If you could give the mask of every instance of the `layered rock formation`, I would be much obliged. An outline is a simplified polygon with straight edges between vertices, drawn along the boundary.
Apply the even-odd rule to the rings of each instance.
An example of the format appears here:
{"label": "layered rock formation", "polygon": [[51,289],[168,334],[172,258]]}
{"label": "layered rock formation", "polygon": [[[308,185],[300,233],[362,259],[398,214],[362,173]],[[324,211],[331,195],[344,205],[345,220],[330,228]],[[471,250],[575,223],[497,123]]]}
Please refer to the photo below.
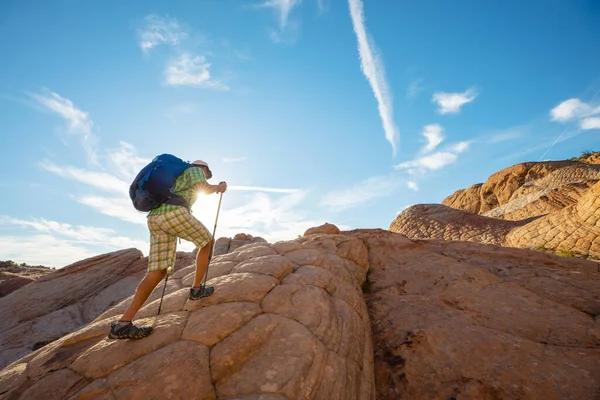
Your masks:
{"label": "layered rock formation", "polygon": [[[307,399],[374,399],[373,355],[368,312],[360,291],[368,268],[367,247],[361,239],[339,235],[315,235],[290,242],[249,244],[223,256],[216,256],[210,268],[210,282],[216,289],[214,295],[196,302],[188,302],[189,286],[194,274],[192,265],[174,273],[152,335],[142,341],[111,341],[106,339],[109,324],[121,313],[120,305],[110,309],[85,328],[66,336],[19,360],[0,372],[0,396],[4,399],[112,399],[171,398],[264,400]],[[139,311],[140,323],[152,323],[159,302],[157,298]]]}
{"label": "layered rock formation", "polygon": [[585,191],[600,179],[600,164],[589,164],[577,161],[554,161],[552,162],[522,163],[510,167],[491,175],[485,183],[474,185],[466,189],[457,191],[442,201],[443,204],[453,208],[487,216],[512,220],[519,220],[545,214],[565,207],[574,204]]}
{"label": "layered rock formation", "polygon": [[578,161],[561,161],[557,162],[519,164],[494,174],[487,182],[456,193],[444,200],[445,205],[429,204],[412,206],[401,212],[390,225],[390,231],[403,234],[410,238],[421,239],[431,238],[435,239],[468,241],[559,252],[565,255],[600,259],[600,203],[596,200],[600,192],[600,165],[583,163]]}
{"label": "layered rock formation", "polygon": [[417,239],[423,239],[434,238],[446,240],[467,241],[495,244],[502,244],[510,230],[523,225],[528,221],[507,221],[486,217],[438,204],[420,204],[406,208],[390,225],[389,231],[400,233],[410,238]]}
{"label": "layered rock formation", "polygon": [[[114,305],[133,293],[147,269],[147,260],[138,249],[127,249],[86,259],[48,274],[0,299],[0,368],[13,361],[81,327],[91,321],[108,308]],[[194,261],[190,254],[179,252],[177,265],[188,265]]]}
{"label": "layered rock formation", "polygon": [[[48,274],[54,271],[52,268],[37,266],[22,266],[14,265],[10,267],[5,267],[4,265],[0,265],[0,297],[3,297],[25,285],[34,281],[39,278]],[[3,264],[15,263],[10,262],[0,262]]]}
{"label": "layered rock formation", "polygon": [[507,236],[505,242],[506,246],[523,247],[546,248],[600,260],[600,182],[598,182],[583,195],[576,204],[557,212],[552,213],[544,217],[513,230]]}

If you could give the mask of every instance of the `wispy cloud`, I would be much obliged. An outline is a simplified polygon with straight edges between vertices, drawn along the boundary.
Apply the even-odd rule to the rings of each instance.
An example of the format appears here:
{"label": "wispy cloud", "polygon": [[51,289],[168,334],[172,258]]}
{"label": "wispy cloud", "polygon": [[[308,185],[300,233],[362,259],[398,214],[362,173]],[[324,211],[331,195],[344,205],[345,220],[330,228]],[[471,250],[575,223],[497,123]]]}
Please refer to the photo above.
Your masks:
{"label": "wispy cloud", "polygon": [[503,129],[494,130],[486,132],[485,137],[480,140],[490,143],[498,143],[517,139],[529,136],[534,129],[534,124],[530,123],[520,125]]}
{"label": "wispy cloud", "polygon": [[151,161],[151,160],[137,155],[137,151],[134,146],[124,141],[119,141],[119,148],[108,150],[108,157],[115,172],[119,177],[126,180],[126,182],[131,182],[141,169]]}
{"label": "wispy cloud", "polygon": [[174,46],[179,44],[180,41],[188,37],[188,33],[175,18],[165,18],[155,15],[150,15],[145,18],[145,24],[143,28],[139,30],[139,47],[146,53],[151,49],[161,44],[166,44]]}
{"label": "wispy cloud", "polygon": [[88,114],[75,107],[72,101],[62,97],[57,93],[47,90],[45,94],[38,94],[34,93],[29,95],[47,110],[59,116],[68,123],[68,132],[79,137],[82,145],[86,152],[91,162],[96,163],[98,162],[97,156],[95,148],[98,141],[97,137],[93,133],[93,123]]}
{"label": "wispy cloud", "polygon": [[118,197],[110,197],[94,195],[85,195],[83,196],[73,196],[73,199],[80,204],[86,205],[105,215],[117,218],[123,221],[137,224],[146,225],[146,215],[135,210],[129,198],[124,196]]}
{"label": "wispy cloud", "polygon": [[42,168],[52,173],[67,179],[74,180],[78,182],[93,186],[100,189],[107,191],[121,193],[119,194],[127,193],[129,185],[125,182],[112,175],[104,173],[90,171],[67,166],[60,166],[46,160],[39,164]]}
{"label": "wispy cloud", "polygon": [[211,78],[211,74],[209,70],[211,65],[204,56],[193,56],[188,53],[184,53],[179,56],[171,59],[165,70],[165,80],[168,85],[179,86],[184,86],[201,87],[224,90],[229,90],[227,86]]}
{"label": "wispy cloud", "polygon": [[432,101],[438,104],[439,108],[438,112],[441,114],[449,114],[456,113],[460,112],[460,108],[464,105],[473,101],[474,101],[478,94],[474,88],[471,88],[466,91],[461,93],[455,93],[437,92],[433,94]]}
{"label": "wispy cloud", "polygon": [[221,160],[225,163],[236,163],[243,162],[247,160],[247,157],[243,156],[244,157],[226,157]]}
{"label": "wispy cloud", "polygon": [[364,23],[363,4],[361,0],[349,0],[350,11],[354,30],[357,37],[359,54],[361,63],[361,68],[371,86],[378,103],[378,110],[381,117],[386,138],[392,146],[394,156],[396,155],[397,149],[397,143],[399,139],[399,132],[393,117],[393,109],[392,98],[389,91],[382,62],[378,55],[374,50],[374,46],[372,40],[368,37]]}
{"label": "wispy cloud", "polygon": [[228,190],[239,191],[248,191],[261,192],[282,193],[286,193],[290,194],[303,192],[303,189],[274,188],[265,187],[249,186],[237,186],[228,186]]}
{"label": "wispy cloud", "polygon": [[269,30],[269,36],[271,40],[277,43],[292,43],[295,39],[295,34],[298,28],[297,24],[291,24],[289,18],[292,10],[302,2],[302,0],[268,0],[258,5],[258,7],[265,8],[272,8],[276,13],[278,17],[278,30]]}
{"label": "wispy cloud", "polygon": [[359,206],[368,202],[376,198],[388,196],[398,189],[401,182],[394,174],[371,177],[349,187],[328,192],[322,198],[320,204],[333,212],[343,211],[347,209]]}
{"label": "wispy cloud", "polygon": [[471,143],[470,141],[462,141],[460,142],[449,146],[450,150],[456,153],[460,153],[468,149]]}
{"label": "wispy cloud", "polygon": [[147,252],[148,242],[120,236],[112,229],[86,226],[81,225],[77,226],[41,218],[34,218],[27,220],[15,218],[8,216],[0,216],[0,226],[18,226],[24,229],[24,234],[15,235],[13,230],[11,235],[0,235],[0,253],[2,257],[29,263],[57,267],[61,267],[82,259],[105,252],[118,250],[133,247]]}
{"label": "wispy cloud", "polygon": [[[76,195],[71,196],[73,200],[81,204],[88,206],[105,215],[117,218],[124,221],[139,224],[145,224],[146,220],[145,215],[135,210],[132,205],[128,194],[129,184],[116,176],[108,173],[92,171],[84,169],[67,166],[61,166],[49,161],[40,162],[41,167],[50,172],[69,180],[75,181],[105,192],[109,192],[114,194],[109,196],[92,194]],[[131,181],[140,170],[133,170],[134,166],[141,159],[134,157],[128,160],[122,159],[115,153],[110,153],[113,157],[114,169],[119,172],[124,176],[130,173],[129,178]],[[129,147],[128,150],[134,156],[135,150],[132,146],[125,143]],[[131,171],[126,173],[122,171]]]}
{"label": "wispy cloud", "polygon": [[443,130],[442,126],[438,124],[431,124],[425,126],[422,134],[427,140],[427,145],[421,150],[426,153],[433,151],[444,139],[442,134]]}
{"label": "wispy cloud", "polygon": [[420,79],[415,79],[411,81],[407,88],[406,95],[406,97],[411,98],[415,98],[418,94],[418,93],[422,92],[425,88],[422,84],[425,80],[418,78]]}
{"label": "wispy cloud", "polygon": [[427,171],[439,170],[453,163],[457,160],[459,154],[468,148],[471,143],[467,141],[463,141],[449,146],[445,151],[440,151],[427,155],[405,162],[399,164],[393,167],[397,170],[408,170],[409,172],[419,172],[424,173]]}
{"label": "wispy cloud", "polygon": [[419,189],[419,188],[416,182],[412,181],[408,181],[407,183],[407,187],[414,191],[418,191]]}

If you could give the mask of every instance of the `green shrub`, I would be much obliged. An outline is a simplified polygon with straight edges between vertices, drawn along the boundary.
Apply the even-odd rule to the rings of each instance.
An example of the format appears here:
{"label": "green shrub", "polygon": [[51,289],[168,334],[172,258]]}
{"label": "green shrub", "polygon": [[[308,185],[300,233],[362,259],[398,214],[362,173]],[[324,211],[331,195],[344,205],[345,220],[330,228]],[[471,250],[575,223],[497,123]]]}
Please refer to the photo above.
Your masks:
{"label": "green shrub", "polygon": [[562,257],[576,257],[576,253],[570,250],[559,250],[558,252],[557,250],[557,254]]}

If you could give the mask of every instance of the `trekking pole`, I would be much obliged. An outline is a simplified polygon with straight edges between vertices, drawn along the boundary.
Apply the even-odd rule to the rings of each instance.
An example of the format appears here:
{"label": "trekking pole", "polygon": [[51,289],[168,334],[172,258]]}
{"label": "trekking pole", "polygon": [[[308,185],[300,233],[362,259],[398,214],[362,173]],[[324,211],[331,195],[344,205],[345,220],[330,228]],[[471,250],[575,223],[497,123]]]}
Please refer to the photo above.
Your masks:
{"label": "trekking pole", "polygon": [[166,274],[165,281],[162,292],[158,309],[157,315],[156,315],[152,324],[153,329],[154,328],[158,317],[160,314],[161,309],[166,288],[169,274],[168,269]]}
{"label": "trekking pole", "polygon": [[212,238],[213,238],[213,243],[211,247],[208,259],[208,263],[207,266],[202,285],[202,292],[204,292],[206,283],[206,279],[207,279],[210,262],[212,258],[215,242],[215,237],[217,224],[220,211],[223,194],[221,191],[215,221]]}

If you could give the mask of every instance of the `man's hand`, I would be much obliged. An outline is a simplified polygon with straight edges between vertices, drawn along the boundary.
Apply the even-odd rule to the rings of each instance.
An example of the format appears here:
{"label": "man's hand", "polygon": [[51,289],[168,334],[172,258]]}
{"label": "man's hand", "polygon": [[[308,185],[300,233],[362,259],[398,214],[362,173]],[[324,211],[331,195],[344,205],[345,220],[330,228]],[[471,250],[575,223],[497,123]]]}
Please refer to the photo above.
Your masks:
{"label": "man's hand", "polygon": [[223,181],[217,185],[217,193],[224,193],[227,189],[227,183]]}

